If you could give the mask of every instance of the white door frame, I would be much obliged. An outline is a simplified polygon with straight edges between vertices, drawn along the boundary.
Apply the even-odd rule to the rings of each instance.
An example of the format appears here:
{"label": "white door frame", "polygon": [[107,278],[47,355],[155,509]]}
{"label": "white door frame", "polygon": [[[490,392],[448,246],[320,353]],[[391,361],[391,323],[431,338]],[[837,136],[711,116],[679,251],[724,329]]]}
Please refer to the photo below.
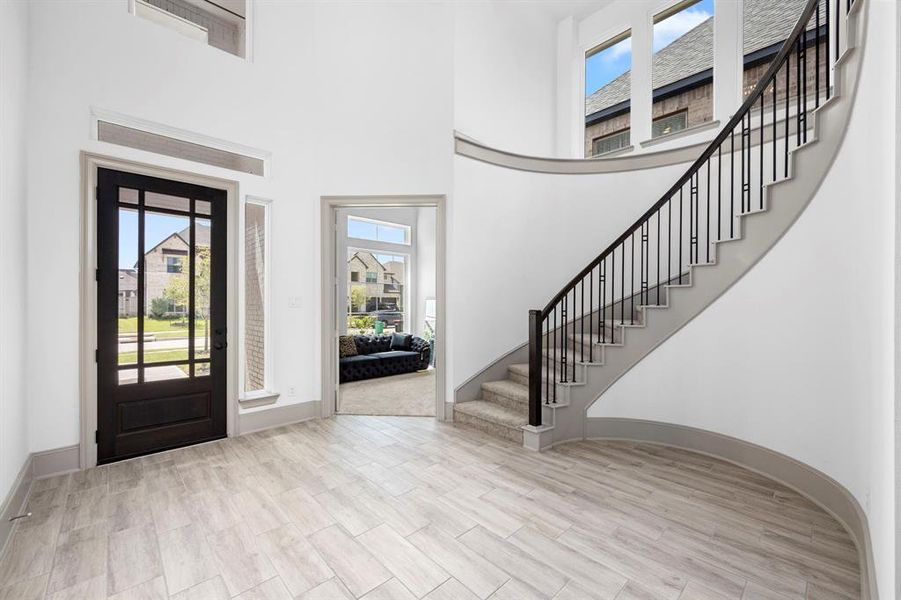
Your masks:
{"label": "white door frame", "polygon": [[98,168],[106,168],[226,190],[228,213],[227,257],[230,264],[227,273],[227,358],[228,372],[226,394],[227,436],[235,435],[238,389],[238,325],[237,282],[239,261],[238,250],[238,215],[239,183],[235,181],[178,170],[82,151],[81,162],[82,167],[80,265],[80,311],[79,328],[81,347],[79,354],[80,424],[79,464],[83,470],[97,465],[97,447],[94,434],[97,429],[97,390],[95,352],[97,347],[97,306],[95,273],[97,263],[96,214],[97,208],[96,189]]}
{"label": "white door frame", "polygon": [[436,401],[435,412],[437,420],[445,420],[446,374],[446,309],[445,304],[446,292],[445,265],[446,241],[445,237],[446,197],[442,195],[395,196],[321,196],[321,291],[323,312],[321,322],[321,417],[326,418],[335,415],[338,373],[337,348],[337,295],[336,250],[337,238],[336,221],[338,208],[366,207],[371,208],[386,207],[435,207],[437,211],[436,226],[436,296],[437,319],[436,330]]}

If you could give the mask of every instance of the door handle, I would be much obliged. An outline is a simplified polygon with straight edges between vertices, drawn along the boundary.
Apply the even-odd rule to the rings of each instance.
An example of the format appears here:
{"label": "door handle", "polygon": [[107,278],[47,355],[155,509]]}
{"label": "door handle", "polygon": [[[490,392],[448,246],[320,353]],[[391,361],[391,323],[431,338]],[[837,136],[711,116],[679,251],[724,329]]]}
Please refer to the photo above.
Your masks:
{"label": "door handle", "polygon": [[227,342],[215,342],[213,346],[214,349],[219,350],[225,349],[227,346]]}

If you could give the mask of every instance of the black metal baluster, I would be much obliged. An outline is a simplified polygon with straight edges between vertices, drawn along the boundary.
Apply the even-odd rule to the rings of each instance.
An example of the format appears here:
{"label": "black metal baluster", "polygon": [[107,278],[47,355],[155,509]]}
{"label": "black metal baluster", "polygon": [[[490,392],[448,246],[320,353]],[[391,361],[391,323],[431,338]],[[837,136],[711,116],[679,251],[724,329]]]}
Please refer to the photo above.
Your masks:
{"label": "black metal baluster", "polygon": [[694,256],[691,264],[695,264],[699,262],[699,180],[700,174],[697,170],[692,177],[693,182],[693,186],[690,190],[692,195],[691,202],[693,206],[693,234],[690,239],[690,243],[692,247],[692,252]]}
{"label": "black metal baluster", "polygon": [[765,107],[764,102],[765,94],[761,94],[760,99],[760,118],[759,157],[759,209],[763,211],[763,199],[764,177],[764,121]]}
{"label": "black metal baluster", "polygon": [[679,266],[678,264],[679,272],[679,284],[682,285],[682,266],[683,262],[682,258],[683,246],[683,188],[680,188],[679,201]]}
{"label": "black metal baluster", "polygon": [[828,100],[831,96],[831,72],[831,66],[829,61],[831,32],[830,29],[830,4],[829,0],[826,0],[825,5],[825,59],[824,63],[825,77],[826,99]]}
{"label": "black metal baluster", "polygon": [[[839,58],[840,50],[840,32],[841,20],[839,16],[840,14],[840,0],[836,0],[835,17],[835,56],[834,60],[837,62]],[[827,5],[828,7],[829,0],[827,0]]]}
{"label": "black metal baluster", "polygon": [[790,133],[790,129],[789,125],[790,121],[789,117],[790,113],[790,83],[791,69],[790,64],[791,52],[786,55],[785,69],[786,75],[785,79],[786,81],[785,116],[784,121],[785,132],[784,141],[784,177],[788,178],[788,161]]}
{"label": "black metal baluster", "polygon": [[[543,374],[544,378],[544,403],[547,404],[551,401],[551,357],[550,348],[544,348],[544,370],[547,372]],[[551,333],[551,320],[546,317],[544,319],[544,339],[547,340],[548,345],[550,345]]]}
{"label": "black metal baluster", "polygon": [[622,245],[621,264],[621,283],[620,290],[621,288],[620,308],[621,314],[620,316],[621,324],[624,324],[625,316],[624,312],[625,294],[625,284],[624,280],[625,268],[625,258],[626,250],[624,241]]}
{"label": "black metal baluster", "polygon": [[668,214],[668,238],[667,267],[667,283],[669,284],[672,280],[671,274],[672,236],[672,196],[667,200]]}
{"label": "black metal baluster", "polygon": [[661,289],[660,274],[660,245],[662,240],[661,233],[661,209],[658,209],[656,213],[657,221],[657,241],[656,245],[657,251],[656,268],[657,266],[656,283],[657,298],[656,305],[660,306],[660,293]]}
{"label": "black metal baluster", "polygon": [[797,92],[796,93],[796,113],[795,117],[796,123],[796,147],[801,145],[801,140],[802,108],[801,101],[803,92],[802,89],[802,77],[801,66],[802,58],[801,39],[799,38],[796,43],[796,52],[797,54],[795,63]]}
{"label": "black metal baluster", "polygon": [[580,336],[579,340],[580,356],[580,362],[584,362],[584,320],[585,314],[584,301],[585,297],[584,290],[584,277],[580,283],[580,301],[581,309],[579,312]]}
{"label": "black metal baluster", "polygon": [[741,207],[741,213],[745,213],[745,187],[746,183],[745,178],[745,137],[746,131],[744,114],[741,119],[741,131],[740,135],[741,139]]}
{"label": "black metal baluster", "polygon": [[[606,291],[607,287],[606,268],[607,259],[605,258],[602,263],[601,281],[603,285],[603,293],[601,299],[601,323],[600,321],[601,339],[602,343],[606,343]],[[612,303],[612,291],[611,293],[611,305]],[[615,262],[614,264],[614,270],[615,268]]]}
{"label": "black metal baluster", "polygon": [[722,240],[721,224],[722,208],[722,142],[718,148],[718,184],[717,207],[718,211],[717,228],[717,242]]}
{"label": "black metal baluster", "polygon": [[818,108],[820,104],[820,29],[821,25],[820,18],[820,4],[817,3],[815,14],[815,96],[815,107]]}
{"label": "black metal baluster", "polygon": [[635,299],[634,276],[635,241],[635,230],[633,229],[631,236],[630,274],[630,323],[634,325],[634,307]]}
{"label": "black metal baluster", "polygon": [[562,304],[561,323],[562,327],[561,336],[561,356],[562,382],[565,383],[568,381],[568,342],[567,338],[568,316],[568,292],[563,297]]}
{"label": "black metal baluster", "polygon": [[641,252],[640,264],[641,268],[641,297],[640,306],[647,306],[648,284],[648,277],[646,260],[648,255],[646,248],[649,238],[648,224],[650,224],[646,221],[642,223]]}
{"label": "black metal baluster", "polygon": [[777,142],[778,138],[777,131],[777,92],[778,72],[773,76],[772,87],[773,91],[772,96],[772,149],[773,159],[772,170],[773,172],[772,179],[775,183],[777,176]]}
{"label": "black metal baluster", "polygon": [[558,334],[557,319],[558,313],[557,304],[554,307],[554,321],[553,336],[554,340],[553,349],[553,361],[552,365],[553,371],[553,375],[552,379],[553,383],[553,403],[556,403],[557,377],[557,332]]}
{"label": "black metal baluster", "polygon": [[710,237],[710,229],[711,225],[710,218],[710,169],[711,171],[710,160],[708,157],[706,164],[707,170],[707,179],[706,210],[706,236],[705,240],[706,246],[706,262],[710,264],[710,248],[711,244]]}
{"label": "black metal baluster", "polygon": [[589,346],[589,362],[593,362],[593,317],[594,313],[593,306],[594,268],[593,266],[589,274],[589,334],[588,338]]}
{"label": "black metal baluster", "polygon": [[730,159],[731,162],[730,167],[730,224],[729,228],[730,232],[730,239],[734,239],[734,192],[735,172],[734,174],[735,158],[734,127],[730,133],[731,144]]}
{"label": "black metal baluster", "polygon": [[803,142],[807,143],[807,114],[808,116],[807,101],[808,94],[807,85],[807,51],[805,38],[803,34],[799,40],[799,62],[801,62],[801,79],[798,81],[801,86],[801,105],[802,109],[801,114],[801,124],[803,125],[802,138]]}

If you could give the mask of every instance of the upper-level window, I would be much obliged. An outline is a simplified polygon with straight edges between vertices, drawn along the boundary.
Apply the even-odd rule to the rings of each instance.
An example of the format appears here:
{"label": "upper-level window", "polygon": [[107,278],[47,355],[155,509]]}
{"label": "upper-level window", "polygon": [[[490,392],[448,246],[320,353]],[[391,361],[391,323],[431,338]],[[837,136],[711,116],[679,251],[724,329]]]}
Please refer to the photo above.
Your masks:
{"label": "upper-level window", "polygon": [[594,139],[592,143],[592,156],[599,156],[622,149],[628,146],[630,137],[629,129],[623,131],[617,132]]}
{"label": "upper-level window", "polygon": [[383,242],[410,245],[410,226],[400,224],[380,221],[353,216],[349,216],[347,220],[347,237]]}
{"label": "upper-level window", "polygon": [[[749,95],[770,65],[797,22],[808,0],[781,0],[777,5],[770,0],[743,0],[743,53],[744,57],[743,90],[744,97]],[[825,82],[829,53],[826,41],[827,28],[825,18],[827,0],[820,0],[819,47],[817,49],[815,32],[817,27],[816,14],[812,15],[807,25],[807,45],[806,49],[807,89],[808,97],[812,99],[815,92],[816,74],[814,63],[819,59],[820,80]],[[784,70],[778,75],[777,100],[784,99],[786,90]],[[789,82],[790,96],[796,96],[798,92],[798,82],[792,73],[793,79]],[[821,93],[825,95],[825,88],[821,88]],[[772,86],[767,91],[772,92]]]}
{"label": "upper-level window", "polygon": [[682,110],[677,112],[654,119],[652,126],[652,137],[658,137],[664,135],[668,135],[687,128],[688,114],[688,110]]}
{"label": "upper-level window", "polygon": [[610,137],[615,133],[617,137],[614,143],[619,144],[615,149],[627,147],[629,143],[631,84],[630,75],[632,51],[630,30],[589,49],[585,56],[585,156],[588,157],[613,150],[596,151],[594,142]]}
{"label": "upper-level window", "polygon": [[[683,129],[713,120],[713,32],[714,0],[686,0],[654,16],[653,38],[652,83],[653,93],[652,116],[654,120],[676,113],[685,112]],[[666,126],[652,127],[652,137],[658,137],[677,130],[675,121]]]}
{"label": "upper-level window", "polygon": [[246,37],[246,0],[133,0],[134,14],[168,27],[182,34],[240,57],[245,57]]}
{"label": "upper-level window", "polygon": [[378,281],[378,274],[375,272],[367,271],[366,274],[366,283],[377,283]]}

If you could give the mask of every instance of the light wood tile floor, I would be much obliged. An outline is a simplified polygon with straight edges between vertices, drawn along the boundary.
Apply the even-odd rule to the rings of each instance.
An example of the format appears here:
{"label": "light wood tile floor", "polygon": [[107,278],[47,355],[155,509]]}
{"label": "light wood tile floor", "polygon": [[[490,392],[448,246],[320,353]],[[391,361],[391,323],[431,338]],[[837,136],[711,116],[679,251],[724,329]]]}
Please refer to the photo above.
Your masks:
{"label": "light wood tile floor", "polygon": [[30,519],[19,523],[0,565],[0,599],[239,599],[366,600],[573,599],[662,600],[846,599],[860,596],[856,549],[842,526],[811,502],[779,484],[728,463],[674,448],[622,442],[575,442],[541,454],[428,418],[339,416],[164,453],[34,483],[29,500]]}

